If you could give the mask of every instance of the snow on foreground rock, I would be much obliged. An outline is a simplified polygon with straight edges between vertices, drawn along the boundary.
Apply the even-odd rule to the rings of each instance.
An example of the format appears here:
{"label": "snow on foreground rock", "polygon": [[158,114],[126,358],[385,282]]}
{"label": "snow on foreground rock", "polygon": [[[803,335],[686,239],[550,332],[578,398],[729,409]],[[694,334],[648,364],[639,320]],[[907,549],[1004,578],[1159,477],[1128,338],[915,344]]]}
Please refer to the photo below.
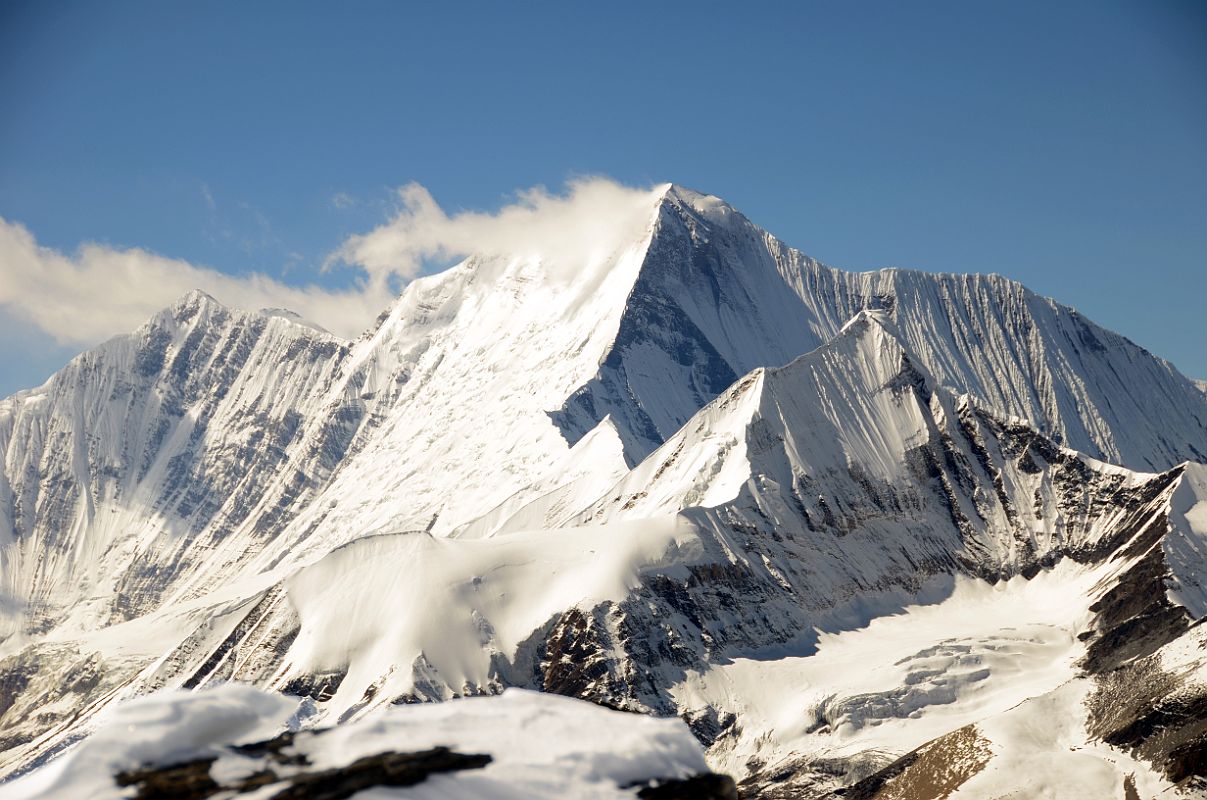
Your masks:
{"label": "snow on foreground rock", "polygon": [[[255,787],[254,798],[272,798],[290,788],[289,798],[320,796],[315,790],[321,779],[325,797],[344,797],[368,788],[360,797],[439,798],[572,798],[583,800],[642,797],[736,797],[732,782],[721,776],[696,777],[709,772],[700,746],[682,721],[619,712],[574,699],[516,689],[494,696],[389,708],[364,721],[292,734],[313,708],[310,702],[237,684],[226,684],[196,692],[163,692],[130,701],[105,714],[94,733],[56,761],[0,789],[4,798],[115,798],[135,796],[140,784],[134,776],[160,781],[191,779],[190,789],[211,782],[213,794]],[[432,748],[448,748],[452,753],[436,752],[440,765],[407,788],[382,788],[382,781],[364,776],[391,773],[378,762],[392,754],[415,754],[429,759]],[[686,784],[690,794],[652,794],[648,787],[661,787],[663,791]],[[702,783],[721,788],[719,793],[699,792]],[[183,782],[168,791],[180,792]]]}

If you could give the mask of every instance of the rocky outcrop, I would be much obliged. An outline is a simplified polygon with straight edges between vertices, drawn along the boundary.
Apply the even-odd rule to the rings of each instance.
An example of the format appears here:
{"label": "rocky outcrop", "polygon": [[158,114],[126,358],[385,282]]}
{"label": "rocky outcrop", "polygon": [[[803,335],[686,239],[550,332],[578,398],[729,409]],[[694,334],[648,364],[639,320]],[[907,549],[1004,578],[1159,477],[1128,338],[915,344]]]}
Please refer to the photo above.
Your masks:
{"label": "rocky outcrop", "polygon": [[119,773],[115,777],[116,785],[133,790],[136,800],[203,800],[219,795],[226,797],[254,792],[272,800],[344,800],[359,792],[377,787],[405,787],[422,783],[431,776],[465,770],[480,769],[491,762],[490,755],[457,753],[443,746],[416,752],[385,752],[359,758],[345,766],[318,770],[310,769],[307,757],[288,754],[294,735],[285,734],[273,740],[232,747],[232,752],[260,762],[244,776],[225,780],[215,779],[211,769],[217,760],[215,756],[166,765],[154,765]]}

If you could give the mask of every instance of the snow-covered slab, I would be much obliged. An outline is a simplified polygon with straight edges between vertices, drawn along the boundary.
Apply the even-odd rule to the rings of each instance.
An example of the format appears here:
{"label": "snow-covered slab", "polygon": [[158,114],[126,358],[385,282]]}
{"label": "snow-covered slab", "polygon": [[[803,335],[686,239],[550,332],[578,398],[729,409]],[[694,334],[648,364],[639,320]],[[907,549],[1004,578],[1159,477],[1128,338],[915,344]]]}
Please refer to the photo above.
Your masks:
{"label": "snow-covered slab", "polygon": [[699,556],[699,546],[692,526],[678,516],[566,529],[507,533],[484,539],[451,539],[419,533],[367,537],[337,550],[287,580],[288,598],[300,615],[301,629],[289,656],[299,671],[347,670],[347,674],[327,708],[334,716],[353,706],[371,685],[375,694],[388,699],[410,691],[415,683],[411,665],[421,661],[425,672],[439,678],[438,684],[471,691],[490,682],[494,654],[511,659],[520,643],[557,614],[576,607],[591,608],[600,602],[622,600],[649,573],[673,568]]}
{"label": "snow-covered slab", "polygon": [[[512,798],[602,800],[636,797],[636,787],[653,782],[689,778],[709,771],[699,744],[682,721],[624,713],[564,697],[510,689],[499,696],[462,699],[445,703],[391,707],[364,721],[296,735],[287,752],[310,763],[290,769],[277,763],[273,772],[284,781],[295,773],[340,769],[360,759],[390,752],[414,752],[442,746],[459,753],[489,755],[487,766],[435,776],[409,788],[371,789],[357,797],[499,800]],[[114,776],[123,771],[214,758],[208,774],[222,786],[265,765],[229,746],[266,741],[287,730],[296,729],[307,708],[296,699],[232,683],[195,692],[165,692],[125,703],[105,714],[94,733],[56,761],[0,789],[9,800],[55,797],[104,800],[129,796],[131,790],[116,786]],[[263,790],[270,796],[285,784],[278,782]]]}
{"label": "snow-covered slab", "polygon": [[1171,601],[1187,609],[1195,619],[1207,616],[1207,464],[1185,464],[1183,479],[1172,497],[1170,518],[1171,530],[1162,543],[1171,574],[1168,592]]}

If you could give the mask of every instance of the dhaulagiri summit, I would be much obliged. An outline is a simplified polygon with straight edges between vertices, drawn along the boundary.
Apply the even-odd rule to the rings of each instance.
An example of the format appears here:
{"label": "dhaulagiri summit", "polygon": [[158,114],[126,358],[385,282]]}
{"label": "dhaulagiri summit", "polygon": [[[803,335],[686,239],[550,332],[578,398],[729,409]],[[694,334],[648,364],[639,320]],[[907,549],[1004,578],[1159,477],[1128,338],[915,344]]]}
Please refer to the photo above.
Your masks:
{"label": "dhaulagiri summit", "polygon": [[0,769],[0,796],[130,796],[186,778],[199,795],[307,797],[329,785],[418,797],[1071,798],[1197,797],[1207,791],[1207,547],[1207,394],[1172,365],[1060,303],[997,275],[832,269],[779,241],[719,198],[664,184],[617,208],[600,240],[482,253],[412,282],[361,337],[348,342],[286,311],[240,311],[194,291],[132,332],[79,355],[43,385],[0,401]]}

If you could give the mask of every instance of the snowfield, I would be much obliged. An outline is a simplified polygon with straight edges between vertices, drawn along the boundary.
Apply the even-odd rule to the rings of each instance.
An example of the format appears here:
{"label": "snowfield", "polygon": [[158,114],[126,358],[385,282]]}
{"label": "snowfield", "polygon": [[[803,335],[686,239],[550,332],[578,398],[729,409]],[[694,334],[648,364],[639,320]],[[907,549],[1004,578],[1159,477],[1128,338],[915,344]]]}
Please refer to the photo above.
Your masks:
{"label": "snowfield", "polygon": [[729,752],[713,754],[729,771],[740,772],[749,758],[776,762],[805,752],[820,757],[856,755],[862,752],[905,753],[945,733],[1005,711],[1025,699],[1047,693],[1077,675],[1075,663],[1084,648],[1075,638],[1089,614],[1080,600],[1097,576],[1063,567],[1029,581],[1021,576],[993,585],[974,578],[957,578],[954,584],[933,588],[947,596],[938,602],[906,606],[901,612],[874,616],[866,627],[835,633],[821,632],[814,652],[773,658],[738,658],[689,679],[671,691],[686,707],[711,706],[737,714],[743,719],[741,737]]}

